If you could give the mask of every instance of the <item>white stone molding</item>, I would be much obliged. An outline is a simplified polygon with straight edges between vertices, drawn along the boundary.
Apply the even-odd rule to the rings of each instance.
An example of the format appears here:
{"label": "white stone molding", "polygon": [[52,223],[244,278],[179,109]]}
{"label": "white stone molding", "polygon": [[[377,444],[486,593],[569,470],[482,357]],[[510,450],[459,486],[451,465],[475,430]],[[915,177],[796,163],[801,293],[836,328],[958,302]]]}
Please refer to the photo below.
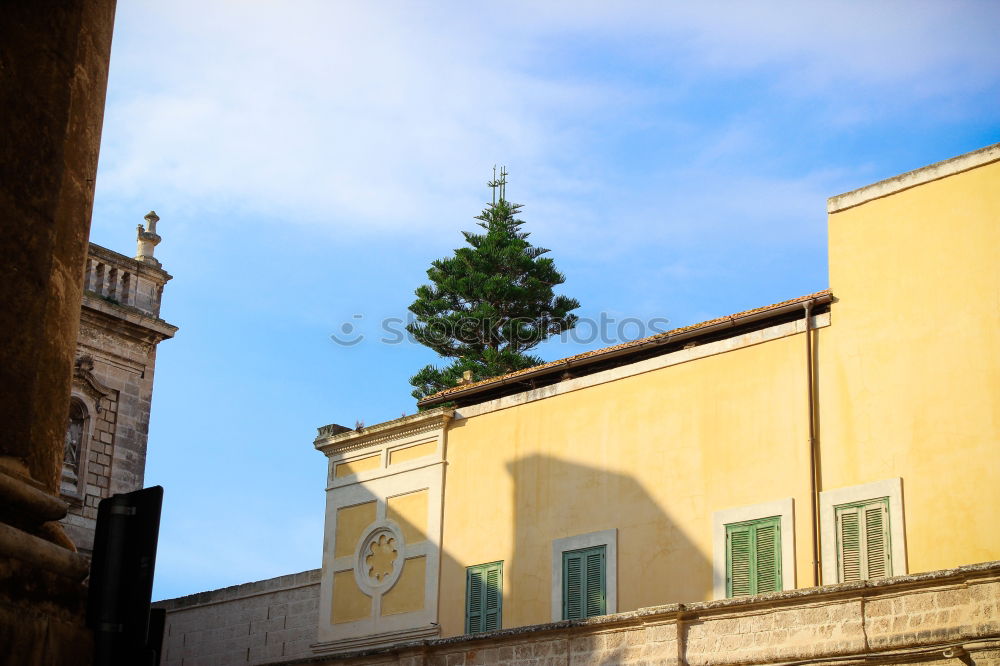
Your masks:
{"label": "white stone molding", "polygon": [[898,576],[908,574],[906,551],[902,478],[892,478],[879,481],[820,492],[820,512],[822,579],[823,584],[834,584],[839,582],[838,572],[835,510],[837,506],[887,497],[889,501],[890,543],[892,569],[891,576]]}
{"label": "white stone molding", "polygon": [[[451,410],[434,410],[431,414],[406,417],[362,431],[351,431],[317,438],[315,446],[328,456],[327,503],[317,642],[312,648],[315,653],[325,653],[385,645],[405,640],[439,635],[437,620],[443,504],[445,427],[451,416]],[[422,610],[381,616],[382,599],[398,581],[406,560],[425,556],[424,603]],[[427,492],[426,540],[415,543],[405,542],[400,525],[387,518],[388,501],[392,498],[423,490]],[[349,570],[354,572],[353,578],[359,589],[372,598],[371,614],[368,618],[336,624],[332,623],[334,574]],[[380,533],[392,533],[400,550],[391,575],[384,583],[373,584],[361,572],[366,544]],[[335,558],[338,509],[375,501],[375,518],[352,547],[351,554]],[[425,456],[389,465],[389,451],[429,443],[434,443]],[[373,456],[378,456],[378,467],[336,478],[336,465]]]}
{"label": "white stone molding", "polygon": [[827,203],[828,213],[832,214],[873,200],[891,195],[901,191],[992,163],[1000,160],[1000,142],[971,152],[886,179],[840,195],[829,198]]}
{"label": "white stone molding", "polygon": [[[455,419],[469,418],[587,388],[683,363],[760,344],[805,332],[805,317],[792,321],[736,336],[683,349],[577,378],[564,380],[550,385],[462,407],[454,415]],[[831,322],[831,312],[811,316],[811,330],[828,327]]]}
{"label": "white stone molding", "polygon": [[[368,527],[364,536],[357,544],[354,556],[354,570],[355,580],[359,588],[370,597],[380,596],[392,588],[400,576],[406,557],[406,544],[400,527],[393,521],[386,519],[377,520]],[[366,569],[366,560],[370,546],[384,535],[394,540],[397,556],[392,565],[392,569],[386,579],[373,583]]]}
{"label": "white stone molding", "polygon": [[[369,427],[329,434],[321,434],[314,440],[314,446],[330,457],[337,453],[375,446],[388,442],[398,445],[403,440],[412,436],[443,429],[453,415],[453,410],[446,408],[438,408],[385,422]],[[320,433],[325,433],[327,426],[319,429]]]}
{"label": "white stone molding", "polygon": [[553,540],[552,544],[551,591],[551,616],[553,622],[562,621],[563,553],[576,550],[600,546],[605,546],[606,567],[605,578],[606,614],[617,613],[617,528],[613,528],[586,534],[571,536]]}
{"label": "white stone molding", "polygon": [[712,520],[713,554],[713,599],[726,599],[726,525],[765,518],[780,517],[782,590],[787,591],[796,589],[796,570],[794,528],[794,498],[785,499],[715,511]]}

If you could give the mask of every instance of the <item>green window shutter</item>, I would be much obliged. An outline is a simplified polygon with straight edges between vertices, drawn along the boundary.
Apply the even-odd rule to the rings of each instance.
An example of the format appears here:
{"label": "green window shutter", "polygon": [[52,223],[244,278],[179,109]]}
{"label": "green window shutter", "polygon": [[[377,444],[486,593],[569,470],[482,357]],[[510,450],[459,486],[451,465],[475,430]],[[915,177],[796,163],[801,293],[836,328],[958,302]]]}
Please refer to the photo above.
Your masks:
{"label": "green window shutter", "polygon": [[864,511],[865,523],[865,528],[867,579],[883,578],[891,576],[891,565],[890,538],[888,530],[889,521],[888,510],[888,500],[873,506],[867,506]]}
{"label": "green window shutter", "polygon": [[586,617],[605,615],[605,557],[604,546],[597,551],[589,552],[585,557],[586,573]]}
{"label": "green window shutter", "polygon": [[842,505],[835,507],[837,534],[838,574],[840,582],[850,582],[891,576],[891,548],[889,526],[889,506],[888,497]]}
{"label": "green window shutter", "polygon": [[839,582],[851,582],[861,580],[861,556],[860,513],[856,507],[849,507],[837,510],[837,531]]}
{"label": "green window shutter", "polygon": [[753,593],[751,584],[753,555],[751,551],[751,531],[749,527],[744,525],[736,526],[727,526],[727,597],[747,596]]}
{"label": "green window shutter", "polygon": [[755,530],[756,578],[756,593],[774,592],[781,590],[780,552],[777,547],[780,540],[780,517],[760,522]]}
{"label": "green window shutter", "polygon": [[745,596],[768,592],[778,591],[782,589],[780,531],[780,517],[776,516],[767,518],[726,525],[726,597]]}
{"label": "green window shutter", "polygon": [[563,619],[577,619],[606,614],[606,562],[605,545],[591,548],[563,552]]}
{"label": "green window shutter", "polygon": [[491,631],[501,628],[501,607],[502,599],[501,576],[501,565],[499,563],[489,566],[486,572],[486,588],[484,597],[484,630]]}
{"label": "green window shutter", "polygon": [[495,630],[501,628],[502,612],[502,561],[467,568],[466,621],[465,633],[473,633]]}
{"label": "green window shutter", "polygon": [[564,619],[580,619],[584,617],[583,598],[584,594],[582,573],[583,565],[583,557],[578,553],[564,553],[563,571]]}

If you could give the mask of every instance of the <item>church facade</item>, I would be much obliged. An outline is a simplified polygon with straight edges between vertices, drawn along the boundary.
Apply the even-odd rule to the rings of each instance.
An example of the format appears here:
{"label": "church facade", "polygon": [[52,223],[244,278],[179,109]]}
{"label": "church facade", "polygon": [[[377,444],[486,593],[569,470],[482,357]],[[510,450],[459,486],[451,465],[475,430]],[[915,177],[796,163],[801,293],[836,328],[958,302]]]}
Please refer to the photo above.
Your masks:
{"label": "church facade", "polygon": [[153,255],[160,238],[155,229],[159,218],[151,211],[137,230],[137,253],[134,259],[95,244],[89,244],[68,424],[66,434],[60,493],[70,508],[62,522],[68,535],[80,552],[91,553],[99,501],[114,494],[143,488],[147,441],[157,345],[175,334],[178,328],[159,318],[164,285],[172,278]]}

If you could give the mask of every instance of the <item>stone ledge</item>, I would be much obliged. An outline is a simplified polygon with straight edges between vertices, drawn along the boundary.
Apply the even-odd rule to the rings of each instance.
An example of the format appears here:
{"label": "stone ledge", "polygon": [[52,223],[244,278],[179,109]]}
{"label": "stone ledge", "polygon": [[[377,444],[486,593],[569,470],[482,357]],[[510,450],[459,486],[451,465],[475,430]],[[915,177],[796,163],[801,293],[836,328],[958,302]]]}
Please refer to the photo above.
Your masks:
{"label": "stone ledge", "polygon": [[[543,663],[554,656],[535,655],[531,646],[554,641],[566,642],[571,659],[561,658],[558,663],[683,663],[694,665],[847,661],[905,663],[943,658],[939,653],[948,647],[979,643],[982,650],[1000,649],[1000,561],[886,579],[795,590],[746,598],[658,606],[582,620],[531,625],[480,634],[402,643],[391,647],[268,663],[293,665],[374,664],[498,664]],[[865,607],[879,601],[883,603],[870,618],[865,615]],[[886,608],[895,625],[886,621]]]}
{"label": "stone ledge", "polygon": [[298,573],[207,591],[181,597],[157,601],[152,605],[158,608],[163,608],[170,612],[178,611],[256,596],[301,588],[320,584],[321,569],[314,569]]}
{"label": "stone ledge", "polygon": [[994,144],[984,148],[898,175],[828,199],[827,205],[828,213],[834,213],[920,185],[950,176],[1000,160],[1000,144]]}

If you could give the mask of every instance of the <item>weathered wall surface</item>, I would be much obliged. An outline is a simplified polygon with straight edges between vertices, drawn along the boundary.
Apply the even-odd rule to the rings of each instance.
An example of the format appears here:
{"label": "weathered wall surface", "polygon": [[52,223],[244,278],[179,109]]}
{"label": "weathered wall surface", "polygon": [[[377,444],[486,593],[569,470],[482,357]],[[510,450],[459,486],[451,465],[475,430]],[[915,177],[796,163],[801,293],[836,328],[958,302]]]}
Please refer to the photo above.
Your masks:
{"label": "weathered wall surface", "polygon": [[222,666],[230,664],[256,664],[311,655],[309,645],[315,642],[318,620],[320,569],[157,602],[153,606],[167,609],[162,666]]}
{"label": "weathered wall surface", "polygon": [[477,636],[425,641],[404,646],[342,656],[273,662],[282,664],[341,665],[457,666],[495,664],[541,665],[682,664],[689,666],[784,663],[808,660],[813,663],[849,663],[877,658],[880,664],[958,664],[965,653],[964,664],[979,666],[1000,665],[1000,561],[914,576],[801,590],[740,599],[654,607],[586,620],[498,631]]}

